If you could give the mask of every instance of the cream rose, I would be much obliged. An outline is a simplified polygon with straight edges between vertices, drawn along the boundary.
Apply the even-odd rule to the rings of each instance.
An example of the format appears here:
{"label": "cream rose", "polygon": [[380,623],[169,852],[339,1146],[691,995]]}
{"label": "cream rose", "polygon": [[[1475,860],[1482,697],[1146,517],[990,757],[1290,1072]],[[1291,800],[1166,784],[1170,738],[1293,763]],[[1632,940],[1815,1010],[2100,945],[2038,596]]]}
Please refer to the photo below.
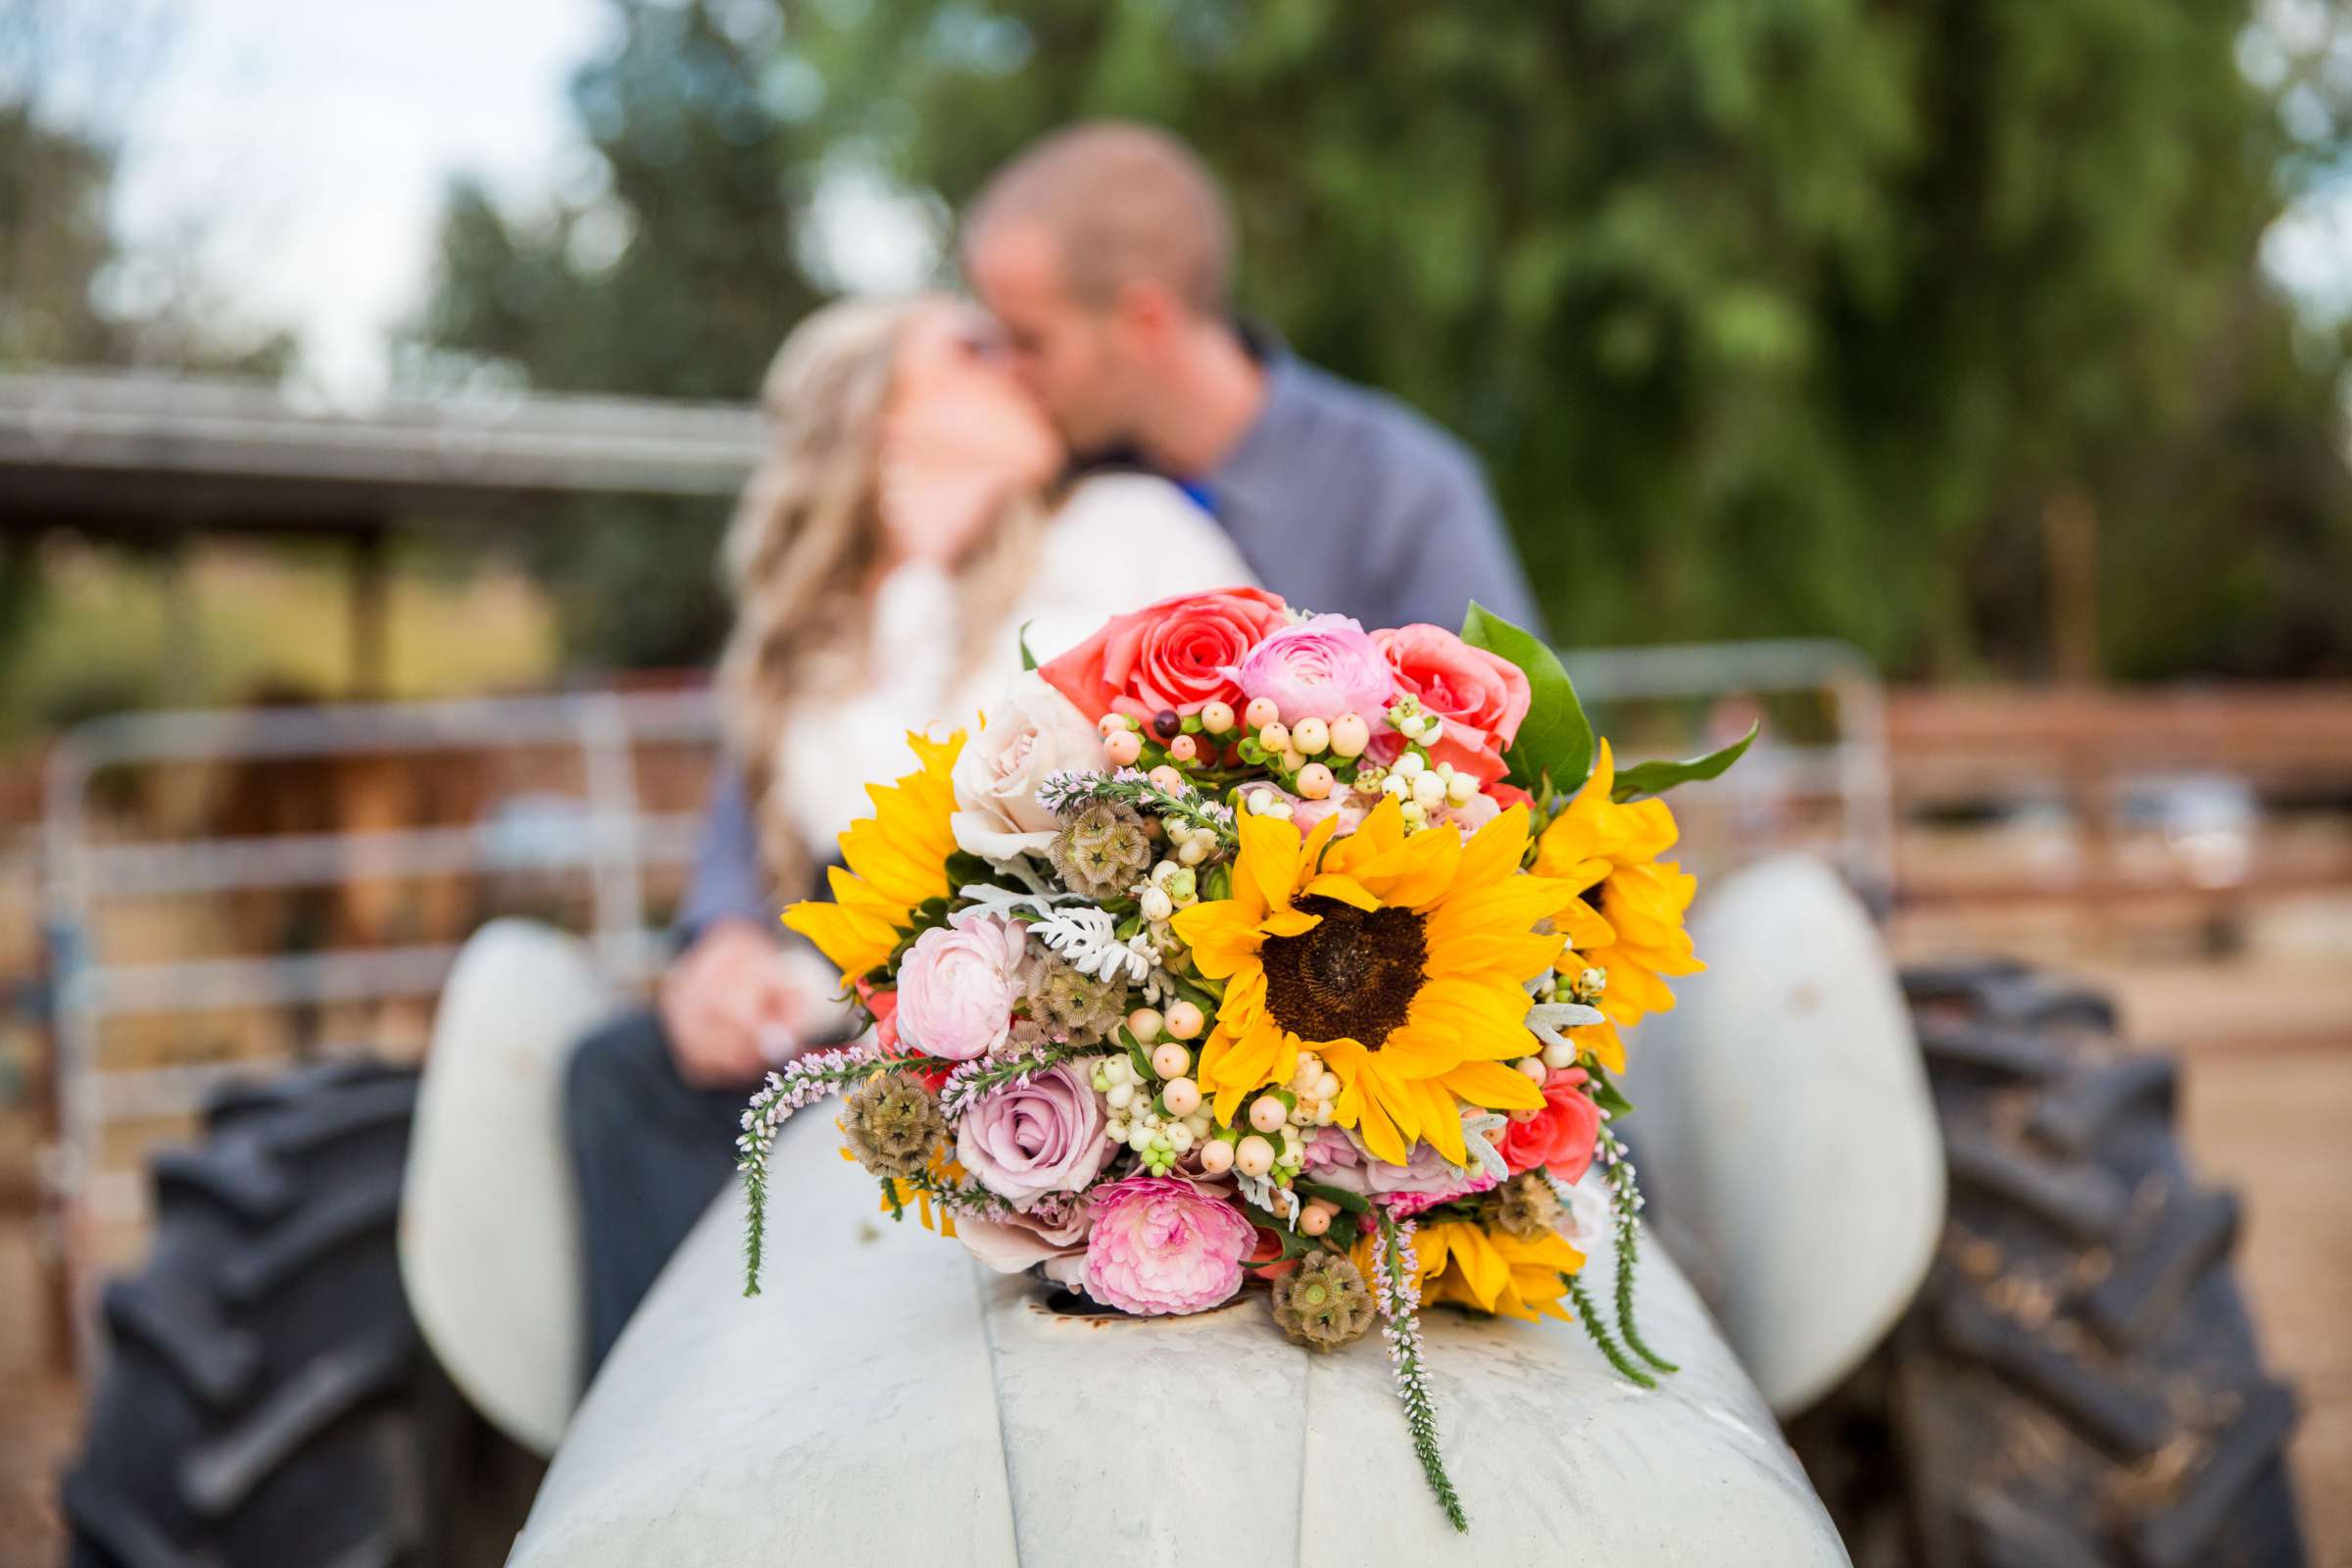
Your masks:
{"label": "cream rose", "polygon": [[1036,790],[1054,771],[1099,765],[1102,753],[1098,728],[1033,670],[1021,674],[986,715],[979,734],[965,746],[950,774],[956,808],[950,823],[956,844],[962,851],[996,861],[1010,860],[1025,853],[1043,853],[1058,826],[1053,813],[1037,803]]}

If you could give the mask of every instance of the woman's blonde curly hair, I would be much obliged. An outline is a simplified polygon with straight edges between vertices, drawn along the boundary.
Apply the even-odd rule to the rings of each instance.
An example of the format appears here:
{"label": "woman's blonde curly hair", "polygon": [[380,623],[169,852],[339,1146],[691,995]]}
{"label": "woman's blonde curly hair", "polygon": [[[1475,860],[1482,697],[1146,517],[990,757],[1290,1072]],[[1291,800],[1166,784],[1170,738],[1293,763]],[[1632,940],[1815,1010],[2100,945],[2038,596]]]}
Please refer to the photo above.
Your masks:
{"label": "woman's blonde curly hair", "polygon": [[[737,615],[717,675],[724,731],[744,778],[767,871],[780,895],[797,897],[810,885],[813,857],[830,847],[804,845],[769,801],[784,725],[796,705],[855,695],[868,678],[874,588],[887,564],[879,495],[880,443],[901,339],[907,322],[943,296],[839,300],[812,313],[786,338],[763,381],[768,449],[740,500],[723,546],[723,564]],[[1034,499],[1011,502],[956,565],[959,652],[965,667],[982,656],[1033,565],[1044,514]]]}

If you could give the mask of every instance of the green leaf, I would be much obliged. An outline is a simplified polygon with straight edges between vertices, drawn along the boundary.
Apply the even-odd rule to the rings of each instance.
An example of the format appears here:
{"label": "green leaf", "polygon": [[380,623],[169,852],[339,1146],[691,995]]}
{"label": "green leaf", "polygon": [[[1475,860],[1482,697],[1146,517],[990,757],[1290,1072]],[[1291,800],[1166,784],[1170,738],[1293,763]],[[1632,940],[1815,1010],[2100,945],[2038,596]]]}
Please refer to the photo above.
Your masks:
{"label": "green leaf", "polygon": [[1472,602],[1461,634],[1465,642],[1507,660],[1525,673],[1531,686],[1531,707],[1505,758],[1509,781],[1532,792],[1540,790],[1546,779],[1556,788],[1569,792],[1579,787],[1591,769],[1594,749],[1593,730],[1556,655],[1535,636]]}
{"label": "green leaf", "polygon": [[1140,1084],[1157,1086],[1158,1080],[1152,1066],[1149,1053],[1123,1023],[1115,1032],[1116,1043],[1123,1049]]}
{"label": "green leaf", "polygon": [[1616,773],[1611,799],[1619,804],[1643,796],[1656,796],[1682,783],[1714,779],[1723,773],[1746,752],[1759,731],[1753,722],[1747,732],[1737,741],[1706,755],[1679,761],[1653,760],[1628,767]]}
{"label": "green leaf", "polygon": [[1023,621],[1017,634],[1017,639],[1024,671],[1032,671],[1038,668],[1039,664],[1027,642],[1027,632],[1033,621]]}
{"label": "green leaf", "polygon": [[1309,1198],[1321,1199],[1350,1213],[1363,1215],[1370,1213],[1370,1203],[1364,1197],[1344,1189],[1301,1179],[1293,1179],[1294,1190]]}

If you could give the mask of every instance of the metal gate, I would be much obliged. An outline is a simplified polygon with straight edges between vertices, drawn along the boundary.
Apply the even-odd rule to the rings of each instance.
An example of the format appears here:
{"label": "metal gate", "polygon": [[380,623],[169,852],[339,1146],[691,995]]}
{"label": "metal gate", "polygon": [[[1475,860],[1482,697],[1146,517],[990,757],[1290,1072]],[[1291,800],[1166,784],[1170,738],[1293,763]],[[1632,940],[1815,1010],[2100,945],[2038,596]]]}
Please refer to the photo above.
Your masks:
{"label": "metal gate", "polygon": [[[713,703],[697,694],[596,694],[527,699],[123,714],[78,726],[56,745],[46,778],[44,923],[53,982],[60,1145],[48,1176],[78,1353],[90,1365],[101,1227],[136,1221],[146,1199],[140,1158],[124,1156],[112,1135],[142,1120],[190,1114],[218,1081],[272,1066],[269,1059],[132,1066],[109,1058],[107,1032],[117,1022],[246,1007],[282,1008],[435,996],[463,939],[149,961],[127,951],[114,914],[133,901],[159,901],[433,876],[479,877],[519,870],[571,884],[585,894],[584,933],[609,982],[634,988],[657,974],[667,951],[647,901],[647,873],[690,862],[700,811],[647,809],[640,787],[640,751],[654,745],[707,752],[716,736]],[[549,830],[520,835],[496,820],[374,829],[109,844],[93,832],[93,785],[111,770],[392,755],[424,767],[527,748],[567,756],[580,786],[571,810]]]}

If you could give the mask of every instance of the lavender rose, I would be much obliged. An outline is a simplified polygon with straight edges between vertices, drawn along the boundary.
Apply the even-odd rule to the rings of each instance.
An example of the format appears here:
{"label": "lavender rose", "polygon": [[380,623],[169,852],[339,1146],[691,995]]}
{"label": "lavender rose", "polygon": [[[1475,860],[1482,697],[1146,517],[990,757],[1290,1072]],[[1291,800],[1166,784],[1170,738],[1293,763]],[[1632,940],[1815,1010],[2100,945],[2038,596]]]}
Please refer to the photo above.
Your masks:
{"label": "lavender rose", "polygon": [[934,1056],[963,1060],[1000,1049],[1008,1037],[1026,946],[1025,928],[1018,922],[967,912],[953,917],[949,925],[924,931],[904,958],[899,972],[895,1023],[902,1043]]}
{"label": "lavender rose", "polygon": [[1011,1086],[992,1094],[962,1117],[957,1134],[956,1158],[985,1188],[1020,1209],[1031,1209],[1051,1194],[1075,1194],[1098,1176],[1113,1149],[1103,1136],[1104,1122],[1097,1096],[1080,1064],[1064,1061],[1034,1075],[1026,1085]]}
{"label": "lavender rose", "polygon": [[1094,1226],[1088,1242],[1085,1289],[1098,1300],[1130,1312],[1150,1315],[1194,1313],[1224,1302],[1241,1287],[1243,1260],[1256,1240],[1252,1226],[1235,1206],[1205,1195],[1191,1181],[1144,1177],[1107,1184],[1094,1191]]}
{"label": "lavender rose", "polygon": [[1396,687],[1396,674],[1378,646],[1354,618],[1334,614],[1315,615],[1276,631],[1257,644],[1230,672],[1246,697],[1273,700],[1286,725],[1307,717],[1333,719],[1351,712],[1371,721],[1385,710]]}

